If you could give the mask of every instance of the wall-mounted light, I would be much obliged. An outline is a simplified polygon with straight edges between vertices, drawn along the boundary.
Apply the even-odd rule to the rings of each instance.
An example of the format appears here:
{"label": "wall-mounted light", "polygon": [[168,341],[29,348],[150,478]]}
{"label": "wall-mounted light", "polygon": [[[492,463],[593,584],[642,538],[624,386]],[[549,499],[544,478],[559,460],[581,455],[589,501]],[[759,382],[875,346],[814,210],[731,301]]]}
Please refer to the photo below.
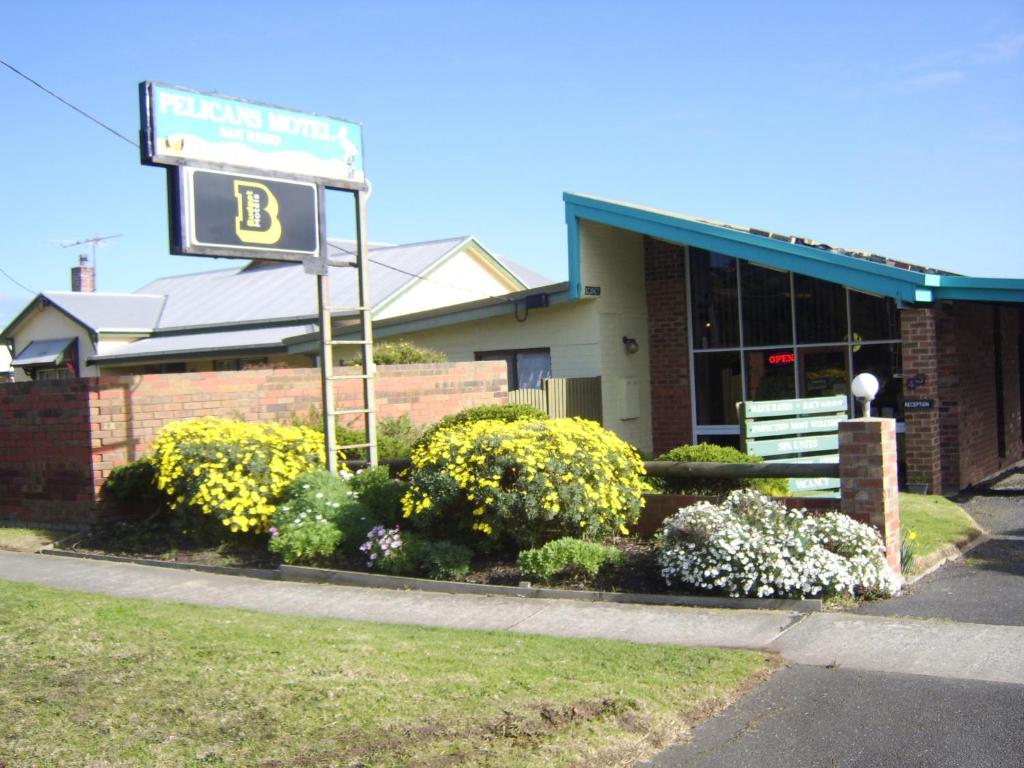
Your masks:
{"label": "wall-mounted light", "polygon": [[623,336],[622,340],[626,354],[635,354],[639,349],[638,341],[634,338]]}
{"label": "wall-mounted light", "polygon": [[853,395],[861,402],[864,417],[871,417],[871,403],[879,389],[879,383],[877,378],[873,375],[869,373],[860,373],[853,379],[851,387]]}

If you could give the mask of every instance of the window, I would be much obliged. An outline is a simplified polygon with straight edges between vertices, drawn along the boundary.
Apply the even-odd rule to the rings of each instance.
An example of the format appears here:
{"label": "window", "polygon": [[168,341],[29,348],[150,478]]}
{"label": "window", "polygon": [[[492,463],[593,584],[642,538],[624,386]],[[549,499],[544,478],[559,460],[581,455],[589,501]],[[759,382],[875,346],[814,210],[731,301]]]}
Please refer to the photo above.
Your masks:
{"label": "window", "polygon": [[898,340],[900,335],[896,305],[892,300],[873,296],[856,291],[849,290],[851,324],[854,341],[865,340]]}
{"label": "window", "polygon": [[253,358],[241,358],[217,360],[213,360],[212,367],[214,371],[236,371],[257,368],[263,368],[268,367],[268,357],[255,357]]}
{"label": "window", "polygon": [[847,317],[845,287],[801,275],[794,275],[794,283],[797,325],[797,340],[798,344],[832,342],[843,342],[848,340]]}
{"label": "window", "polygon": [[536,349],[475,352],[475,359],[479,361],[494,360],[503,360],[507,363],[508,373],[508,390],[543,388],[543,381],[551,377],[551,369],[550,348],[538,348]]}
{"label": "window", "polygon": [[694,334],[694,348],[706,349],[737,346],[739,342],[737,267],[736,259],[692,247],[690,251],[690,276]]}
{"label": "window", "polygon": [[744,262],[741,268],[741,281],[744,345],[749,347],[779,344],[792,344],[793,329],[791,308],[790,273],[760,267]]}
{"label": "window", "polygon": [[697,418],[698,424],[714,425],[719,424],[738,424],[735,403],[743,399],[739,353],[731,352],[715,352],[696,356],[696,368],[695,373],[697,404]]}
{"label": "window", "polygon": [[742,400],[769,400],[849,394],[852,375],[869,371],[881,381],[873,411],[881,416],[901,418],[900,332],[898,312],[894,300],[874,296],[811,277],[765,267],[696,248],[688,248],[689,300],[695,440],[721,442],[739,438],[735,403]]}
{"label": "window", "polygon": [[879,417],[903,419],[902,405],[901,346],[896,343],[891,344],[875,344],[853,345],[853,377],[865,371],[872,374],[879,380],[879,390],[872,403],[872,414]]}

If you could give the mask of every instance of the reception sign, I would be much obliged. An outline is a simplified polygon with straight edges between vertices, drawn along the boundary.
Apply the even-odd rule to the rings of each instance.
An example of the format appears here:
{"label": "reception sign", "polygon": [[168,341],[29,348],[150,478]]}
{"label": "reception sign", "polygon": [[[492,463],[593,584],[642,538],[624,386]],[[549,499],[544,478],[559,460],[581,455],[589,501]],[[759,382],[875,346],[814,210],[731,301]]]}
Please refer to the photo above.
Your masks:
{"label": "reception sign", "polygon": [[185,165],[256,170],[319,181],[328,187],[354,190],[365,188],[361,126],[355,122],[151,82],[140,84],[143,163],[160,165]]}

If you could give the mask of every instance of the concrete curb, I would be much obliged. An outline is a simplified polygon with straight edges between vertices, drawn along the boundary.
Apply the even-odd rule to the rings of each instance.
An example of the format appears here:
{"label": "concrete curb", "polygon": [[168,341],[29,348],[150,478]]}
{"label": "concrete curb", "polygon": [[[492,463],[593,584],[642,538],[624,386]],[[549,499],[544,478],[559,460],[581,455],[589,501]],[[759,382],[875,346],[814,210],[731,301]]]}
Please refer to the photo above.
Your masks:
{"label": "concrete curb", "polygon": [[781,610],[805,613],[822,612],[824,602],[819,599],[763,599],[646,594],[557,589],[529,586],[515,587],[444,581],[297,566],[281,565],[281,580],[400,590],[414,590],[455,594],[467,594],[549,599],[566,599],[587,602],[603,602],[709,608]]}
{"label": "concrete curb", "polygon": [[978,529],[967,537],[955,543],[947,544],[935,552],[921,558],[916,558],[912,570],[912,575],[904,578],[904,586],[909,586],[937,570],[946,563],[959,559],[965,554],[990,539],[990,535],[974,522]]}
{"label": "concrete curb", "polygon": [[282,576],[280,571],[276,569],[265,569],[232,567],[173,561],[167,561],[78,552],[47,547],[40,549],[38,554],[81,559],[87,559],[180,570],[191,570],[225,575],[240,576],[269,580],[281,580]]}
{"label": "concrete curb", "polygon": [[240,568],[87,553],[44,547],[38,554],[81,559],[87,559],[180,570],[188,570],[269,580],[330,584],[341,586],[456,594],[570,600],[578,601],[705,608],[779,610],[802,613],[823,612],[823,601],[819,599],[763,599],[622,593],[530,587],[513,587],[445,581],[298,566],[282,565],[277,569]]}

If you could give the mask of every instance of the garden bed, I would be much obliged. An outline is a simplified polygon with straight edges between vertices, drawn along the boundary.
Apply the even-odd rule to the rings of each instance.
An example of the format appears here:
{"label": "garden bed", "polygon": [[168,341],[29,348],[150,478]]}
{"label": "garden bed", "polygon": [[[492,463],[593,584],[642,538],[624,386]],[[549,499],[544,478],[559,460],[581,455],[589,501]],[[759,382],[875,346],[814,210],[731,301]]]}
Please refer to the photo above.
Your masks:
{"label": "garden bed", "polygon": [[266,578],[375,588],[430,591],[454,594],[487,594],[537,598],[636,603],[712,608],[751,608],[808,611],[822,611],[823,600],[733,598],[694,591],[668,590],[656,562],[654,544],[650,540],[622,537],[612,541],[624,554],[624,566],[591,582],[568,578],[541,585],[529,582],[512,560],[492,559],[479,562],[462,580],[450,581],[387,575],[367,569],[362,561],[342,558],[334,567],[287,566],[265,548],[265,539],[246,543],[233,541],[214,546],[201,546],[176,534],[166,523],[151,521],[144,523],[121,523],[97,527],[45,551],[50,555],[75,556],[176,568],[193,568],[204,571]]}

